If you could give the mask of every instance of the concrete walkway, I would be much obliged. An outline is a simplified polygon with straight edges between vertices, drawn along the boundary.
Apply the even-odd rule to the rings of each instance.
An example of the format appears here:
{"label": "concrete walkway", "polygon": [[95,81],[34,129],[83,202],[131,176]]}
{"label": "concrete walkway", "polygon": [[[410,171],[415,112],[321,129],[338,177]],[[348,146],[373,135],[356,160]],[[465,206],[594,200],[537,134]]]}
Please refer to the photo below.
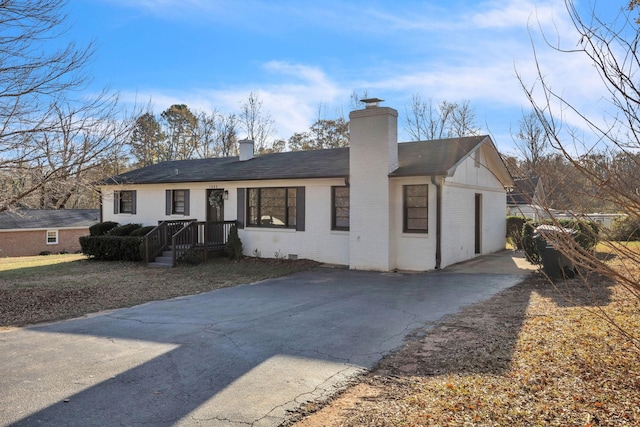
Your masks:
{"label": "concrete walkway", "polygon": [[373,367],[378,360],[399,346],[411,331],[459,310],[463,306],[483,300],[519,282],[531,270],[519,267],[509,251],[480,258],[438,272],[413,274],[358,272],[339,269],[317,269],[282,278],[122,309],[64,322],[0,332],[0,425],[93,426],[198,426],[277,426],[300,404],[330,395],[357,375]]}

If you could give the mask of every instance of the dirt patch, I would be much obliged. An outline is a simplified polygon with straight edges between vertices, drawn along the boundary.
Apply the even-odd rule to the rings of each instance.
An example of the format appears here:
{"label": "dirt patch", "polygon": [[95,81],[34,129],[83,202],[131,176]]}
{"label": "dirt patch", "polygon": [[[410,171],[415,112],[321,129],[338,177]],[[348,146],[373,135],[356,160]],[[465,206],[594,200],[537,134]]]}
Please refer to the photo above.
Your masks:
{"label": "dirt patch", "polygon": [[[637,333],[640,329],[640,305],[622,287],[616,286],[600,277],[591,277],[589,287],[575,279],[553,286],[541,274],[534,274],[520,284],[498,294],[489,300],[466,308],[457,314],[414,332],[403,347],[384,359],[356,385],[347,389],[324,404],[307,405],[291,418],[289,425],[309,427],[354,426],[433,426],[558,425],[603,426],[640,425],[640,352]],[[601,318],[603,313],[615,318],[636,334],[635,341],[616,332],[616,327]]]}
{"label": "dirt patch", "polygon": [[295,424],[298,427],[309,427],[324,426],[329,425],[324,423],[341,420],[344,413],[349,411],[356,407],[362,402],[370,400],[380,399],[383,391],[378,385],[370,384],[367,380],[348,389],[348,391],[335,397],[330,404],[324,406],[313,403],[310,403],[300,410],[301,413],[313,414]]}

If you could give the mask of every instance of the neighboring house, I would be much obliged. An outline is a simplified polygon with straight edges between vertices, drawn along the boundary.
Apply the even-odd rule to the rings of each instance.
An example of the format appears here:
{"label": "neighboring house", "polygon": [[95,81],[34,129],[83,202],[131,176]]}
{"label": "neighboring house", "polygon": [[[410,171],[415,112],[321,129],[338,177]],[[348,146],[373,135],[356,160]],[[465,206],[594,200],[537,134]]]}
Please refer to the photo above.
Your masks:
{"label": "neighboring house", "polygon": [[57,253],[64,252],[73,253],[80,250],[79,237],[89,234],[89,227],[99,222],[100,209],[43,210],[35,209],[19,209],[14,211],[7,211],[0,213],[0,257],[32,256],[45,252]]}
{"label": "neighboring house", "polygon": [[431,270],[505,248],[506,189],[514,184],[489,135],[397,144],[397,110],[378,106],[379,100],[365,100],[367,108],[350,113],[350,148],[274,153],[254,157],[252,141],[240,141],[239,156],[234,157],[164,162],[116,176],[101,186],[103,220],[150,225],[182,219],[205,221],[236,220],[245,255],[269,257],[307,258],[326,263],[346,265],[353,269],[386,271],[399,270]]}
{"label": "neighboring house", "polygon": [[545,194],[541,179],[538,177],[526,177],[524,178],[515,178],[513,188],[509,189],[507,193],[507,215],[520,216],[538,221],[546,219],[586,219],[595,222],[604,227],[611,227],[615,221],[627,216],[623,214],[599,213],[578,213],[570,211],[552,209],[545,206]]}
{"label": "neighboring house", "polygon": [[543,219],[548,216],[545,210],[545,195],[542,181],[538,176],[531,177],[514,178],[514,185],[507,193],[507,215],[520,216],[537,220]]}

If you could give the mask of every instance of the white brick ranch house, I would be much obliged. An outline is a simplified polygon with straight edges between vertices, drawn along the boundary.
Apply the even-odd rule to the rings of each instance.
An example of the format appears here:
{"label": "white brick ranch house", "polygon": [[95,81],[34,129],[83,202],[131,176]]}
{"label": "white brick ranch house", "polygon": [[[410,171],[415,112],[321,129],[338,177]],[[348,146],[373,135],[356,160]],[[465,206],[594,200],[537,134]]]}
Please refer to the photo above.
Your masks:
{"label": "white brick ranch house", "polygon": [[489,135],[430,141],[397,143],[397,111],[372,102],[364,109],[350,112],[350,148],[274,153],[254,157],[252,141],[240,141],[240,156],[164,162],[115,176],[101,186],[103,221],[156,225],[163,221],[186,219],[198,221],[237,221],[245,255],[259,254],[264,257],[285,256],[311,259],[326,263],[346,265],[353,269],[386,271],[399,270],[425,271],[440,268],[484,254],[505,249],[506,189],[514,183]]}

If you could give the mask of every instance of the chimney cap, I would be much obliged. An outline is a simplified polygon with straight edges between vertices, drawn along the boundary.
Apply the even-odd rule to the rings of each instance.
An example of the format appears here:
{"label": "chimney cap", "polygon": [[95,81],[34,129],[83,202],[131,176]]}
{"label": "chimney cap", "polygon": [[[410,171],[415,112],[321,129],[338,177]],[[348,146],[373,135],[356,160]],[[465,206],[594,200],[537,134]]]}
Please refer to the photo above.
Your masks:
{"label": "chimney cap", "polygon": [[362,99],[359,101],[365,103],[365,108],[373,108],[378,107],[379,103],[384,101],[384,100],[377,98],[365,98],[367,99]]}

